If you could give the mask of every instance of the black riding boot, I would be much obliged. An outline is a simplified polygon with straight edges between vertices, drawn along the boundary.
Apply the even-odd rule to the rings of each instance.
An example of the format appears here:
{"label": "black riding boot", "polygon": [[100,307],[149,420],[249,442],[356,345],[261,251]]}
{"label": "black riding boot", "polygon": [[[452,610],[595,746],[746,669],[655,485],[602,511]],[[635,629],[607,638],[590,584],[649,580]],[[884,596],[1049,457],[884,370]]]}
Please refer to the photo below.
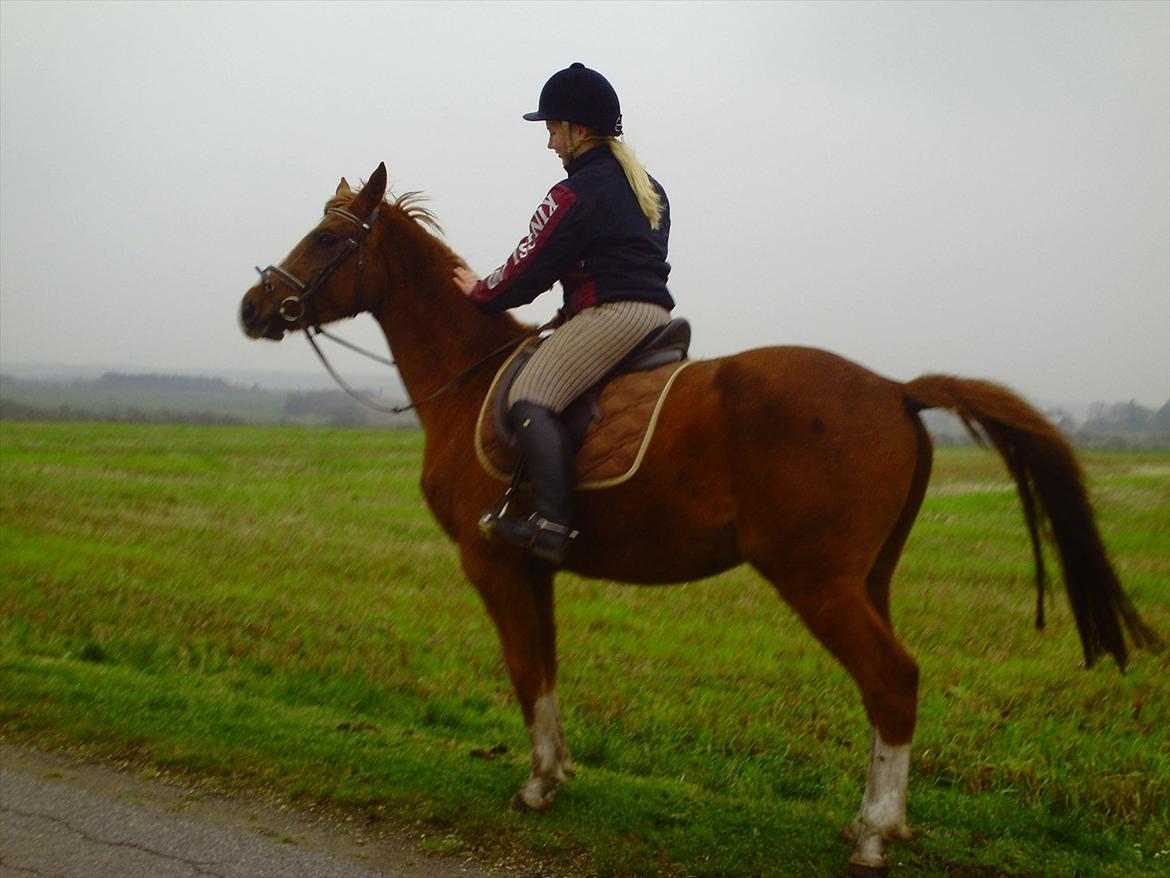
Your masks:
{"label": "black riding boot", "polygon": [[494,531],[501,539],[557,566],[562,563],[570,542],[577,534],[569,527],[574,483],[574,453],[568,429],[557,415],[549,409],[527,402],[518,402],[509,409],[509,421],[516,434],[523,467],[531,483],[534,511],[527,519],[500,518],[496,523]]}

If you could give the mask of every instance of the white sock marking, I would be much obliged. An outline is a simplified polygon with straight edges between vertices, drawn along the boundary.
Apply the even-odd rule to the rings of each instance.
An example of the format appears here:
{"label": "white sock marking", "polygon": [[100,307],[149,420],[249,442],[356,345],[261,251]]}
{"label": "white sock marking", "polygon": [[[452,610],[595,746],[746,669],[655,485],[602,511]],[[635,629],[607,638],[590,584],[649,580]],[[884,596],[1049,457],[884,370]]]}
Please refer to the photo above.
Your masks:
{"label": "white sock marking", "polygon": [[532,763],[534,773],[546,777],[555,775],[559,766],[560,755],[561,725],[558,700],[555,690],[541,695],[535,702],[533,707],[534,715],[532,724],[528,730],[532,747]]}
{"label": "white sock marking", "polygon": [[909,744],[895,746],[887,745],[875,731],[866,795],[862,807],[862,818],[871,827],[884,835],[891,830],[900,830],[905,823],[910,750]]}

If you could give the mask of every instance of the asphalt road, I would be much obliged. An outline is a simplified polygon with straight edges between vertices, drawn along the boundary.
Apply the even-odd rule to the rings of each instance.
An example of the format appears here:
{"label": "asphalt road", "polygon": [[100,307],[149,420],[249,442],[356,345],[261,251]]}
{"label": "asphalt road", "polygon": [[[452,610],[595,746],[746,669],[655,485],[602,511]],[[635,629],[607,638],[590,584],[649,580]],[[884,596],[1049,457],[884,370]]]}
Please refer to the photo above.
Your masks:
{"label": "asphalt road", "polygon": [[327,819],[235,797],[203,794],[98,764],[77,762],[61,756],[5,746],[0,747],[0,878],[332,878],[485,878],[488,873],[471,863],[452,858],[438,859],[421,854],[410,839],[364,838]]}

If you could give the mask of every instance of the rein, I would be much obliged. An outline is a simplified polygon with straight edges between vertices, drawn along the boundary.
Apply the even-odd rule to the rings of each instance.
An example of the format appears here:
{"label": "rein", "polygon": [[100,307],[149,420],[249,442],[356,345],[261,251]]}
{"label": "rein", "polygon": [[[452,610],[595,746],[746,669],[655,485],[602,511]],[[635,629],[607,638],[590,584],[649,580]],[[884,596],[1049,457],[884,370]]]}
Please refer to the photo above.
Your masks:
{"label": "rein", "polygon": [[[358,231],[346,241],[346,246],[307,283],[298,278],[279,266],[271,265],[264,269],[256,268],[268,292],[275,296],[276,290],[270,276],[274,275],[287,285],[298,291],[299,295],[286,297],[279,303],[279,314],[287,323],[294,324],[305,318],[311,306],[309,300],[350,254],[358,252],[359,284],[362,265],[361,245],[378,217],[379,207],[375,208],[365,221],[342,208],[328,208],[325,212],[343,217],[359,227]],[[396,369],[396,362],[366,350],[326,331],[321,327],[314,311],[310,324],[305,330],[305,337],[328,373],[345,393],[367,407],[385,414],[398,415],[412,410],[441,396],[464,381],[477,370],[499,354],[512,349],[552,327],[557,318],[533,331],[502,345],[468,367],[428,396],[404,406],[383,406],[351,387],[330,363],[315,340],[314,335],[323,336],[361,355]]]}
{"label": "rein", "polygon": [[355,352],[392,367],[397,367],[395,362],[372,353],[327,332],[318,326],[313,328],[313,334],[307,331],[305,337],[327,371],[343,391],[360,403],[374,410],[387,414],[398,415],[416,409],[421,405],[432,401],[462,383],[477,370],[499,354],[515,348],[549,328],[547,324],[534,331],[523,335],[500,346],[458,374],[432,393],[420,400],[413,401],[407,405],[388,407],[380,405],[347,384],[337,371],[331,365],[314,339],[314,334],[323,336]]}

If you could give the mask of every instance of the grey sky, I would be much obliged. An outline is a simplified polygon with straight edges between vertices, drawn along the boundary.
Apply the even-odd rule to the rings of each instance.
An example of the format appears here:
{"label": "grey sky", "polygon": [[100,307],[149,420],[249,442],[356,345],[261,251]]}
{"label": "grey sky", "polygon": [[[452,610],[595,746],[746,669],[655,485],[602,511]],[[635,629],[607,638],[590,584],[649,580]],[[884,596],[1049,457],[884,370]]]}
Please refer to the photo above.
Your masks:
{"label": "grey sky", "polygon": [[[396,191],[425,189],[454,249],[483,274],[505,259],[561,169],[539,124],[522,122],[547,75],[577,59],[606,73],[622,97],[627,139],[667,189],[672,205],[671,290],[695,328],[694,353],[705,358],[774,343],[825,347],[899,380],[934,370],[1000,380],[1041,402],[1136,399],[1155,407],[1170,398],[1170,3],[756,3],[610,4],[4,3],[0,7],[0,357],[6,363],[116,363],[156,371],[317,369],[304,342],[249,343],[238,330],[234,310],[259,264],[278,261],[311,225],[342,174],[355,184],[385,159]],[[379,341],[372,319],[365,317],[340,329],[359,342]],[[521,312],[535,321],[553,313],[558,289]]]}

